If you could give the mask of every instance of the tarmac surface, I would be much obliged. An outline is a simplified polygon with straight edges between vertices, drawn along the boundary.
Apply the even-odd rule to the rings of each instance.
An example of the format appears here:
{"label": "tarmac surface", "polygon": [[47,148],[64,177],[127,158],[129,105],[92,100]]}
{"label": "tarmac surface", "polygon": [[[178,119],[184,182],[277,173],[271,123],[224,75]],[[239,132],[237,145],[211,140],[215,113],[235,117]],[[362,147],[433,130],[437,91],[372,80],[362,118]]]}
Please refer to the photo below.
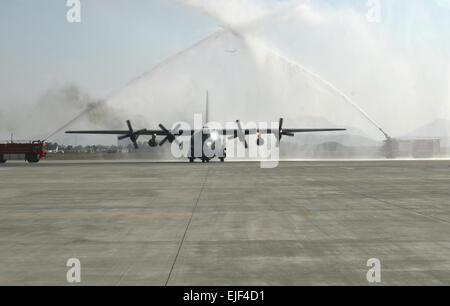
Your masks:
{"label": "tarmac surface", "polygon": [[123,162],[60,162],[44,161],[36,165],[13,161],[0,167],[0,285],[68,285],[66,261],[70,258],[78,258],[81,263],[81,285],[369,285],[366,277],[368,260],[375,257],[381,261],[381,285],[450,285],[450,161],[372,161],[284,162],[276,169],[261,169],[259,163],[214,163],[206,164]]}

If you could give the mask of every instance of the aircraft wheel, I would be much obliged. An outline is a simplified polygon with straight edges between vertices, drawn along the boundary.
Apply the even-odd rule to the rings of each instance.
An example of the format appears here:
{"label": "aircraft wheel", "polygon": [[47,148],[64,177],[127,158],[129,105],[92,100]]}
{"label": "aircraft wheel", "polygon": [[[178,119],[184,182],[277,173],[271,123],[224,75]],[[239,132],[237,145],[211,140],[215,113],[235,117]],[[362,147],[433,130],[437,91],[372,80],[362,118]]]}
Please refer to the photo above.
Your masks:
{"label": "aircraft wheel", "polygon": [[0,164],[2,164],[6,163],[6,160],[2,159],[0,159]]}
{"label": "aircraft wheel", "polygon": [[223,163],[225,160],[226,159],[222,157],[218,159],[221,160],[219,161]]}

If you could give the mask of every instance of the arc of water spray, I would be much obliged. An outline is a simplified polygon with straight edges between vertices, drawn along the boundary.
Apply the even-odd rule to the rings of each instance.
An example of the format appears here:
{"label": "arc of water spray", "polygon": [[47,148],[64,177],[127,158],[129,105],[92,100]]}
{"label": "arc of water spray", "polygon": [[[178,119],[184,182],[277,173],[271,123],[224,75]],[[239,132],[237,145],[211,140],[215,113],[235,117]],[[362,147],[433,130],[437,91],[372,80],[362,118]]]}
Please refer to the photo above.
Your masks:
{"label": "arc of water spray", "polygon": [[[300,71],[311,76],[344,99],[348,103],[352,106],[388,139],[392,139],[381,127],[377,122],[373,119],[352,99],[341,90],[318,74],[308,69],[304,66],[294,61],[286,56],[267,46],[260,43],[260,47],[268,53],[274,56],[299,70]],[[233,26],[223,20],[218,16],[201,7],[196,7],[199,9],[205,14],[220,21],[222,28],[227,30],[233,34],[247,45],[247,47],[252,48],[248,42],[248,38],[246,33],[246,29],[253,28],[256,24],[261,23],[268,19],[272,18],[291,10],[297,6],[297,4],[291,4],[274,11],[267,13],[264,15],[259,17],[248,23],[238,26]],[[184,3],[177,1],[183,5]]]}
{"label": "arc of water spray", "polygon": [[[186,53],[214,39],[216,39],[222,35],[227,32],[223,29],[218,29],[213,33],[202,39],[198,41],[186,48],[170,56],[153,66],[150,70],[126,83],[126,84],[115,90],[106,96],[105,101],[109,100],[122,90],[127,87],[131,84],[140,80],[141,79],[150,75],[179,57],[183,56]],[[44,141],[46,141],[60,132],[75,122],[83,116],[99,106],[103,103],[107,102],[102,102],[89,105],[88,107],[68,122],[56,130],[46,137]]]}
{"label": "arc of water spray", "polygon": [[148,71],[133,79],[118,89],[115,90],[104,99],[107,100],[111,98],[119,92],[130,85],[154,73],[159,69],[165,66],[171,62],[187,53],[192,50],[210,41],[218,38],[225,33],[224,29],[218,29],[213,33],[198,41],[192,44],[188,47],[168,57],[155,65]]}
{"label": "arc of water spray", "polygon": [[62,126],[60,127],[49,135],[42,141],[46,142],[49,139],[63,130],[69,126],[83,116],[95,108],[105,102],[101,102],[99,103],[91,104],[84,110],[79,114],[68,122]]}
{"label": "arc of water spray", "polygon": [[[187,48],[169,57],[155,65],[147,72],[132,80],[120,88],[108,95],[106,99],[107,100],[131,84],[153,73],[164,66],[193,49],[211,40],[219,37],[224,34],[226,29],[240,39],[245,43],[249,40],[242,33],[244,29],[255,23],[251,22],[240,28],[233,27],[229,24],[222,22],[221,28],[208,36],[198,41]],[[324,78],[296,62],[292,60],[273,49],[269,48],[265,45],[260,44],[261,47],[268,53],[276,57],[301,71],[313,77],[343,98],[346,102],[350,104],[383,134],[387,139],[391,138],[381,127],[378,123],[369,116],[360,106],[341,90]],[[81,117],[98,106],[98,104],[89,107],[67,123],[48,136],[46,140],[53,136],[76,121]],[[279,14],[281,10],[268,14],[255,20],[259,22],[274,15]],[[214,18],[218,16],[214,16],[203,10],[207,14]],[[246,45],[249,46],[248,42]]]}
{"label": "arc of water spray", "polygon": [[358,111],[388,139],[391,137],[381,128],[381,126],[373,119],[354,101],[347,95],[342,91],[330,82],[324,78],[296,62],[285,56],[277,52],[273,49],[265,48],[266,51],[289,64],[298,69],[302,72],[311,76],[319,81],[327,87],[343,98],[344,100],[350,104]]}
{"label": "arc of water spray", "polygon": [[[323,77],[316,73],[310,70],[304,66],[296,62],[284,55],[274,49],[270,48],[266,44],[259,43],[259,47],[268,53],[274,56],[283,61],[302,72],[313,77],[334,92],[344,99],[344,100],[351,105],[361,114],[374,126],[388,139],[391,138],[374,119],[373,119],[352,99],[341,90],[334,85]],[[242,41],[249,47],[248,38],[243,33],[242,29],[233,27],[227,23],[222,23],[221,26],[229,31]]]}
{"label": "arc of water spray", "polygon": [[308,69],[302,65],[296,62],[276,51],[276,50],[265,47],[265,51],[275,56],[281,60],[289,64],[304,73],[311,76],[319,81],[324,85],[344,99],[348,103],[350,104],[371,123],[375,127],[388,139],[391,137],[381,128],[381,126],[373,119],[352,99],[341,90],[334,85],[318,74]]}
{"label": "arc of water spray", "polygon": [[[154,73],[161,68],[190,51],[210,41],[218,38],[231,29],[224,27],[217,30],[213,33],[198,41],[194,43],[188,47],[170,56],[158,63],[154,66],[148,71],[126,83],[126,84],[115,90],[109,94],[105,97],[104,101],[106,101],[113,97],[119,92],[133,83]],[[266,14],[266,15],[256,18],[250,22],[246,24],[242,25],[242,28],[251,28],[269,18],[273,18],[277,15],[282,13],[287,10],[292,8],[294,5],[287,5],[280,9]],[[91,105],[75,117],[52,133],[46,137],[45,141],[55,135],[75,122],[84,115],[88,113],[99,105],[97,104]]]}

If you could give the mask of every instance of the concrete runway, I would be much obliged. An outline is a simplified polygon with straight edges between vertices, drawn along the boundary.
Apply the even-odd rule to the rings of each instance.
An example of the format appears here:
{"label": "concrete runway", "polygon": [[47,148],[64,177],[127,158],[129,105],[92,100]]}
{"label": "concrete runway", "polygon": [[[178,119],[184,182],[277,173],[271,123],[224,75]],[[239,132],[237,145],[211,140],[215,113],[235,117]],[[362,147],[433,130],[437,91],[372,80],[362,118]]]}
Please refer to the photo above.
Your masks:
{"label": "concrete runway", "polygon": [[367,259],[378,258],[381,262],[381,285],[450,285],[450,161],[285,162],[275,169],[260,169],[258,163],[193,164],[126,162],[58,162],[44,161],[37,165],[15,162],[0,166],[0,285],[66,285],[67,260],[74,257],[80,259],[82,285],[366,285]]}

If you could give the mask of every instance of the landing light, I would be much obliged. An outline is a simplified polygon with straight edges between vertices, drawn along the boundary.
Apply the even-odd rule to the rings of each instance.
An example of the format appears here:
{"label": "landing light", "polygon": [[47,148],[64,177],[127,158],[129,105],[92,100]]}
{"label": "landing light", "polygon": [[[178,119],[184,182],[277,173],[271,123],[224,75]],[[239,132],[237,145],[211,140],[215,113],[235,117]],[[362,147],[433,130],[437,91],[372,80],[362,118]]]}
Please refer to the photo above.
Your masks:
{"label": "landing light", "polygon": [[212,132],[211,135],[211,139],[215,141],[216,140],[217,140],[219,136],[217,132]]}

